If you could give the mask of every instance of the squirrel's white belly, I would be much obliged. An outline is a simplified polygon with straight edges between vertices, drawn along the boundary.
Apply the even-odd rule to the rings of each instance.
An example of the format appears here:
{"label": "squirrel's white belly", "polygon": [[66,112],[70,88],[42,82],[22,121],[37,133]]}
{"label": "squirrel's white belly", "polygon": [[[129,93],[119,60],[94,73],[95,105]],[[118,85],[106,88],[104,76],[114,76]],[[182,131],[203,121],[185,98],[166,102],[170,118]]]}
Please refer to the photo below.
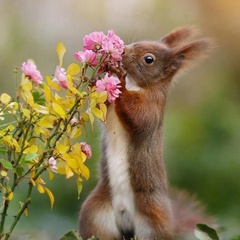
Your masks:
{"label": "squirrel's white belly", "polygon": [[116,114],[113,106],[111,106],[108,111],[108,117],[109,121],[107,122],[105,134],[106,140],[106,144],[107,148],[106,150],[108,162],[109,176],[110,183],[112,196],[112,201],[113,209],[116,220],[118,227],[124,230],[129,230],[134,227],[134,217],[135,213],[134,204],[134,197],[132,188],[130,182],[130,178],[128,170],[129,165],[127,160],[128,142],[128,138],[126,130],[122,126]]}

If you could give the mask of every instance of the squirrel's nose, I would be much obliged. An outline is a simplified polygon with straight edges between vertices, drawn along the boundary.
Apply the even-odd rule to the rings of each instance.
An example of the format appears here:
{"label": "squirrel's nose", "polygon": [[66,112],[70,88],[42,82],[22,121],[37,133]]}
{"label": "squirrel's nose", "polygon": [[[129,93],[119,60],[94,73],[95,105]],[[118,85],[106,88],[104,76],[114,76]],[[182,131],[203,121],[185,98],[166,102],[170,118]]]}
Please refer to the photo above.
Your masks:
{"label": "squirrel's nose", "polygon": [[122,55],[126,55],[128,52],[128,45],[125,45],[123,50]]}

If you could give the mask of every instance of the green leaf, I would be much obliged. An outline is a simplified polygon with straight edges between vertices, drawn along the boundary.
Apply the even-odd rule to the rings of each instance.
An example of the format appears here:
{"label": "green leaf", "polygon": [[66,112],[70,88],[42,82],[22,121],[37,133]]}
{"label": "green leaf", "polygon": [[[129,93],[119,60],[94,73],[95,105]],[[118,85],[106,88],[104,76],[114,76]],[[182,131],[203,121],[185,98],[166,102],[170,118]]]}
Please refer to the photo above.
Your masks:
{"label": "green leaf", "polygon": [[0,154],[3,155],[7,153],[7,150],[5,146],[0,145]]}
{"label": "green leaf", "polygon": [[26,162],[36,159],[38,156],[39,155],[34,153],[30,153],[25,156],[25,160]]}
{"label": "green leaf", "polygon": [[230,239],[232,240],[240,240],[240,236],[236,236],[232,238]]}
{"label": "green leaf", "polygon": [[195,229],[194,232],[195,237],[200,240],[211,240],[207,235],[207,234],[197,229]]}
{"label": "green leaf", "polygon": [[73,230],[69,232],[64,235],[60,240],[82,240],[82,239],[79,235],[77,231]]}
{"label": "green leaf", "polygon": [[4,159],[0,159],[0,163],[2,163],[3,167],[6,169],[12,169],[13,167],[11,163],[12,162],[8,162],[10,161]]}
{"label": "green leaf", "polygon": [[45,98],[44,99],[38,91],[36,91],[32,92],[32,93],[34,100],[34,102],[41,105],[44,105],[46,101]]}
{"label": "green leaf", "polygon": [[17,167],[15,171],[16,175],[17,174],[20,178],[24,172],[24,168],[20,167]]}
{"label": "green leaf", "polygon": [[196,225],[198,229],[204,233],[206,233],[209,238],[213,240],[218,240],[220,239],[216,231],[217,230],[215,230],[204,224],[198,224]]}
{"label": "green leaf", "polygon": [[32,163],[32,161],[38,157],[38,154],[32,153],[28,153],[30,154],[23,155],[21,156],[19,164],[21,165],[24,164],[28,163]]}

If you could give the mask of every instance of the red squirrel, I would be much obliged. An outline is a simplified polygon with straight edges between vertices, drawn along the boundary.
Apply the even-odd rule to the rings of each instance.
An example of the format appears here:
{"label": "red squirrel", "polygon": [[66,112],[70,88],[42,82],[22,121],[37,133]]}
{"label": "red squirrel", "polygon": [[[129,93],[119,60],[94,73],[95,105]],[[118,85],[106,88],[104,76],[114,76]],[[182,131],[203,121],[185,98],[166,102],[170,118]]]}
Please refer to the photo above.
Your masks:
{"label": "red squirrel", "polygon": [[179,220],[178,211],[171,205],[175,203],[169,198],[167,176],[163,157],[162,134],[164,113],[170,85],[176,73],[188,67],[197,60],[203,58],[210,46],[210,40],[206,38],[188,42],[188,38],[192,36],[193,32],[192,28],[181,28],[173,31],[158,41],[141,41],[125,46],[122,61],[123,69],[117,72],[122,84],[121,96],[108,106],[107,121],[103,128],[102,141],[102,153],[100,163],[100,174],[98,183],[81,207],[79,219],[79,230],[81,237],[85,240],[93,235],[101,240],[111,240],[132,239],[145,240],[162,239],[166,240],[179,239],[182,228],[180,224],[195,218]]}

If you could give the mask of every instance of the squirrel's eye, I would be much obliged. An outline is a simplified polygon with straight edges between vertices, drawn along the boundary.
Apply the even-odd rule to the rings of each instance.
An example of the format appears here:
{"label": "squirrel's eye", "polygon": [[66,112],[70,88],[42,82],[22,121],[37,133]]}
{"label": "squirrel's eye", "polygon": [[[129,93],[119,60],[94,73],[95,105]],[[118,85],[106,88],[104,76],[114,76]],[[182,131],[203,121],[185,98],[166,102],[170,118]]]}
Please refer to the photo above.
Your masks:
{"label": "squirrel's eye", "polygon": [[146,64],[152,64],[154,61],[155,60],[153,56],[148,55],[144,57],[144,60]]}

